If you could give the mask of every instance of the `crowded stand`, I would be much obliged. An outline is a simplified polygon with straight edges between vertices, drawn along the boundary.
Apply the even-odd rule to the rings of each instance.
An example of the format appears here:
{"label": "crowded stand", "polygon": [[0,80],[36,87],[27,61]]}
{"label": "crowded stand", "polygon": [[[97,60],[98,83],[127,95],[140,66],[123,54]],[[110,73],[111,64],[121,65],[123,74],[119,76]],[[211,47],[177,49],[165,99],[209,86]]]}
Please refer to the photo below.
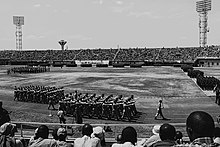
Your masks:
{"label": "crowded stand", "polygon": [[85,50],[81,50],[77,55],[75,59],[76,60],[113,60],[114,57],[117,51],[117,49],[83,49]]}
{"label": "crowded stand", "polygon": [[49,72],[50,70],[50,68],[44,67],[38,67],[28,66],[26,67],[15,67],[7,69],[7,74],[10,74],[15,73],[13,74],[17,73],[21,73],[19,74],[24,73],[36,73]]}
{"label": "crowded stand", "polygon": [[20,101],[23,102],[27,102],[38,103],[47,104],[50,102],[54,103],[55,104],[59,102],[64,96],[64,91],[62,87],[60,88],[59,88],[52,86],[53,87],[47,86],[38,86],[31,85],[27,86],[23,86],[17,87],[15,85],[14,92],[14,100]]}
{"label": "crowded stand", "polygon": [[198,56],[199,57],[220,57],[220,46],[208,46],[207,48],[206,46]]}
{"label": "crowded stand", "polygon": [[17,61],[22,60],[36,60],[40,61],[67,60],[99,60],[122,61],[142,61],[146,60],[151,61],[175,61],[190,62],[194,61],[198,57],[219,57],[220,53],[219,50],[219,46],[210,46],[205,48],[195,47],[184,47],[178,48],[180,47],[172,48],[134,48],[104,49],[89,49],[67,50],[29,50],[25,51],[25,50],[20,51],[10,50],[6,50],[0,51],[0,59],[4,59],[3,58]]}
{"label": "crowded stand", "polygon": [[131,48],[127,49],[120,49],[118,53],[115,58],[116,61],[142,61],[146,60],[153,61],[155,57],[155,54],[156,56],[159,52],[159,49],[157,48],[153,49],[152,47],[152,49],[142,48]]}
{"label": "crowded stand", "polygon": [[104,94],[98,96],[95,94],[89,95],[87,92],[86,94],[78,93],[76,90],[75,93],[66,94],[66,98],[59,102],[59,108],[60,108],[65,111],[66,115],[77,115],[79,114],[75,114],[79,111],[81,113],[82,117],[95,118],[103,119],[105,118],[110,120],[114,119],[115,120],[126,120],[124,119],[131,121],[137,114],[137,109],[136,111],[134,96],[132,95],[129,97],[124,97],[121,95],[114,96],[112,95],[105,96]]}
{"label": "crowded stand", "polygon": [[160,49],[159,54],[156,59],[156,60],[163,61],[177,61],[177,60],[186,62],[189,61],[194,61],[195,59],[200,53],[202,49],[200,48],[192,48],[194,47],[188,48],[181,48],[175,47],[177,48],[164,48]]}

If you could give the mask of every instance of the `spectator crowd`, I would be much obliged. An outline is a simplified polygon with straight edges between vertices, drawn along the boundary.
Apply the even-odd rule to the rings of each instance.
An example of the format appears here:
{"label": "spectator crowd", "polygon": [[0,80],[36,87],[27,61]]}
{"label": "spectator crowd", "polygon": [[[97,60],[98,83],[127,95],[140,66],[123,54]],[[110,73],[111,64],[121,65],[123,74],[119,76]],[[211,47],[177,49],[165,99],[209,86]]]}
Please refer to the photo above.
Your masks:
{"label": "spectator crowd", "polygon": [[109,145],[106,141],[105,135],[105,131],[102,127],[98,126],[94,127],[87,123],[82,126],[81,131],[81,136],[73,140],[68,140],[69,136],[66,129],[62,127],[53,129],[53,133],[52,134],[53,138],[49,138],[49,127],[45,125],[41,125],[35,130],[33,135],[28,142],[21,138],[19,139],[15,137],[15,133],[17,129],[16,125],[9,122],[4,123],[0,128],[0,146],[3,147],[67,147],[105,147],[109,146],[116,147],[172,147],[170,146],[177,147],[220,147],[220,136],[219,132],[220,128],[215,126],[214,120],[211,115],[206,112],[202,111],[194,111],[187,117],[186,122],[186,128],[187,136],[190,140],[184,140],[182,132],[176,130],[175,126],[169,123],[157,124],[153,127],[152,132],[152,136],[146,138],[138,139],[138,134],[135,128],[131,126],[124,127],[119,135],[118,133],[114,144]]}
{"label": "spectator crowd", "polygon": [[25,60],[51,61],[60,60],[98,60],[121,61],[175,61],[192,62],[198,57],[220,57],[220,53],[219,46],[210,46],[205,48],[195,47],[187,47],[165,48],[132,48],[104,49],[89,49],[67,50],[25,50],[21,51],[11,50],[4,50],[0,51],[0,59],[9,59],[14,61]]}

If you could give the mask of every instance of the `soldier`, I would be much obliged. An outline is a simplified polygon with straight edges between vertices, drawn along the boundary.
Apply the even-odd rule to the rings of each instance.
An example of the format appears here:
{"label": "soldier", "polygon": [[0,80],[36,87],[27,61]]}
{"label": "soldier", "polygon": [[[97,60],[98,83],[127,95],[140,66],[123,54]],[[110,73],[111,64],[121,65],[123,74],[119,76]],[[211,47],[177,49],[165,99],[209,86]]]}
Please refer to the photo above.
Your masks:
{"label": "soldier", "polygon": [[49,95],[48,100],[48,111],[52,105],[53,110],[55,110],[54,103],[54,95]]}
{"label": "soldier", "polygon": [[157,111],[156,115],[155,116],[155,121],[159,115],[163,118],[162,119],[166,120],[165,119],[165,118],[162,113],[162,109],[164,108],[162,100],[159,100]]}
{"label": "soldier", "polygon": [[57,114],[58,118],[59,116],[60,124],[64,123],[63,124],[67,123],[66,122],[66,120],[64,116],[64,112],[60,107]]}
{"label": "soldier", "polygon": [[125,100],[123,106],[123,113],[122,118],[123,120],[126,116],[130,122],[132,118],[131,108],[130,107],[129,101]]}
{"label": "soldier", "polygon": [[130,100],[129,98],[130,103],[129,101],[130,105],[132,114],[135,115],[137,114],[137,110],[135,104],[134,95],[131,95]]}
{"label": "soldier", "polygon": [[78,94],[77,90],[75,90],[74,95],[75,100],[79,99],[78,98]]}
{"label": "soldier", "polygon": [[113,102],[113,107],[112,105],[113,109],[113,111],[112,109],[113,113],[112,111],[113,117],[116,117],[117,120],[120,120],[121,117],[120,112],[120,103],[118,103],[118,99],[115,99]]}
{"label": "soldier", "polygon": [[103,94],[99,96],[94,100],[93,110],[94,108],[94,115],[98,117],[100,120],[102,117],[102,112],[103,114],[102,109],[102,102],[98,100],[100,100],[104,98],[104,94]]}
{"label": "soldier", "polygon": [[113,103],[111,101],[105,100],[102,105],[102,113],[103,111],[102,118],[103,116],[110,120],[112,116],[113,108]]}
{"label": "soldier", "polygon": [[15,86],[14,89],[14,101],[17,100],[18,100],[19,92],[18,88]]}
{"label": "soldier", "polygon": [[220,88],[219,84],[216,84],[216,85],[213,90],[213,92],[216,92],[216,98],[215,103],[219,105],[220,105]]}
{"label": "soldier", "polygon": [[75,116],[76,118],[75,119],[77,124],[82,124],[83,123],[82,116],[82,105],[78,102],[74,105],[76,105],[75,108]]}

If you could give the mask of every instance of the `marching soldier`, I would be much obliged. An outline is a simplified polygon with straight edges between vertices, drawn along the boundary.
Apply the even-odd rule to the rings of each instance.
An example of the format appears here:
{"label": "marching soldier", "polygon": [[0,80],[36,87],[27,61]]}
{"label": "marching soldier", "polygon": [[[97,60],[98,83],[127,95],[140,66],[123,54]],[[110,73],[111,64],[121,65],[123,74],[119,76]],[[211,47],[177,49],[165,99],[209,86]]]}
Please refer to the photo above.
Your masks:
{"label": "marching soldier", "polygon": [[60,124],[63,124],[61,123],[65,124],[66,122],[66,120],[64,116],[64,112],[60,107],[57,113],[57,115],[60,121]]}
{"label": "marching soldier", "polygon": [[48,111],[52,105],[53,110],[55,110],[54,103],[54,95],[49,95],[48,98]]}
{"label": "marching soldier", "polygon": [[76,104],[75,111],[75,116],[76,118],[75,119],[77,124],[82,124],[83,123],[82,116],[82,105],[81,104],[77,102]]}
{"label": "marching soldier", "polygon": [[14,101],[17,100],[18,100],[19,95],[19,91],[17,87],[15,85],[14,90]]}
{"label": "marching soldier", "polygon": [[126,116],[130,122],[132,118],[131,111],[129,101],[125,100],[123,106],[123,113],[122,118],[123,120]]}
{"label": "marching soldier", "polygon": [[113,110],[112,114],[113,112],[113,117],[116,117],[117,120],[120,120],[121,117],[120,112],[120,103],[118,103],[117,99],[113,101],[113,107],[112,105],[113,109],[112,112]]}

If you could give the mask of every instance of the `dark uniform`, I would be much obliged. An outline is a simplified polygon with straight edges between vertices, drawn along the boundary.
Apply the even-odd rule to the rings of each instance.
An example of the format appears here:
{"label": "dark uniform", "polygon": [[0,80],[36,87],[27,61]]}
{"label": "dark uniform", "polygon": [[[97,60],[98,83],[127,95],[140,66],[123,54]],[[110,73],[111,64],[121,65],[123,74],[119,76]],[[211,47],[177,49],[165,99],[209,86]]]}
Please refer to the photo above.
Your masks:
{"label": "dark uniform", "polygon": [[54,103],[54,96],[52,95],[50,95],[48,99],[48,111],[52,105],[53,110],[55,110]]}
{"label": "dark uniform", "polygon": [[61,123],[65,124],[66,122],[66,120],[64,116],[64,111],[61,109],[59,109],[57,115],[59,117],[60,123]]}
{"label": "dark uniform", "polygon": [[83,123],[82,116],[82,105],[81,104],[77,102],[76,104],[75,111],[75,116],[76,118],[75,119],[77,124],[82,124]]}

